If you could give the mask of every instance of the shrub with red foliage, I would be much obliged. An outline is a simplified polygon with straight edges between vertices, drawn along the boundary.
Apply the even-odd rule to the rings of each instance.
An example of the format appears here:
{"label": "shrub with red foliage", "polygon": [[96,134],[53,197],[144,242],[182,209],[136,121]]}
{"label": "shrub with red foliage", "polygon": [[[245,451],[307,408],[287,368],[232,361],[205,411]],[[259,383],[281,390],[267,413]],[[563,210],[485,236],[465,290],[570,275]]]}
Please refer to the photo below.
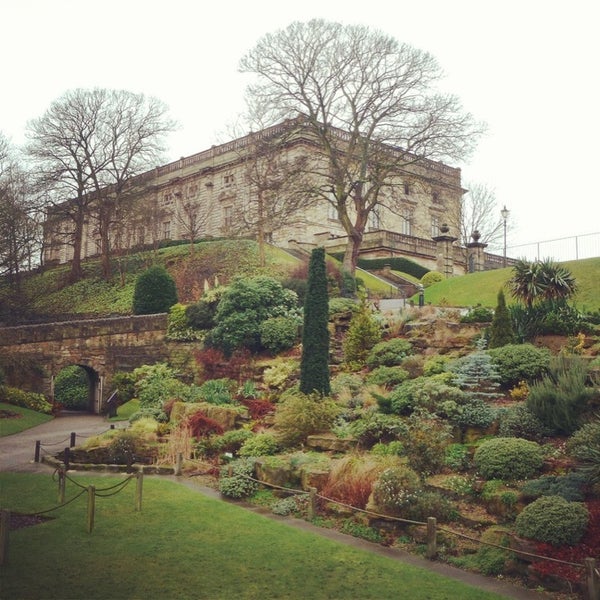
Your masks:
{"label": "shrub with red foliage", "polygon": [[240,402],[248,409],[250,416],[253,420],[260,420],[268,414],[272,413],[276,410],[274,406],[269,400],[255,399],[241,399]]}
{"label": "shrub with red foliage", "polygon": [[204,380],[224,378],[227,378],[239,381],[250,378],[252,361],[251,354],[248,350],[238,350],[234,352],[230,358],[226,358],[220,350],[213,348],[206,348],[195,352],[195,359],[198,365],[202,368]]}
{"label": "shrub with red foliage", "polygon": [[216,421],[207,417],[203,412],[199,411],[189,417],[187,422],[191,435],[196,438],[208,437],[210,435],[214,434],[221,435],[224,431],[223,427]]}
{"label": "shrub with red foliage", "polygon": [[[589,522],[587,530],[579,543],[573,546],[556,547],[546,543],[538,543],[536,547],[538,554],[569,562],[583,564],[584,558],[600,557],[600,500],[592,500],[585,503],[589,512]],[[532,564],[532,569],[540,574],[557,576],[573,583],[581,582],[585,575],[584,569],[549,561],[541,561]]]}

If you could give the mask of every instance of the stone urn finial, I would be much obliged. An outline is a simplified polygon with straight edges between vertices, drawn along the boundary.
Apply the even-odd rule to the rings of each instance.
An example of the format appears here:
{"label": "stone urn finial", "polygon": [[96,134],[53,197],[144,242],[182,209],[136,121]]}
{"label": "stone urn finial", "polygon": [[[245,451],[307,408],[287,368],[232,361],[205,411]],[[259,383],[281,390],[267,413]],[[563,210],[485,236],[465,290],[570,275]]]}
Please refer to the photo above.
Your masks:
{"label": "stone urn finial", "polygon": [[479,231],[478,230],[474,230],[472,233],[472,236],[473,242],[478,242],[481,237],[481,235]]}
{"label": "stone urn finial", "polygon": [[445,223],[443,223],[440,227],[440,232],[443,234],[447,234],[449,231],[449,226]]}

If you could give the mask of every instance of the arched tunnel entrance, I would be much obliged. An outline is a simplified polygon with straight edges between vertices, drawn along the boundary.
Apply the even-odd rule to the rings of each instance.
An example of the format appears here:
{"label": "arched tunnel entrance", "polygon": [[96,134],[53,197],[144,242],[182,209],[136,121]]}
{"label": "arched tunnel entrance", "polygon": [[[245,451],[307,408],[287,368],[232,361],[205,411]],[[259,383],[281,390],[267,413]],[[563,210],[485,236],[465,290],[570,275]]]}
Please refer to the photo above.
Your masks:
{"label": "arched tunnel entrance", "polygon": [[66,410],[88,412],[99,414],[102,406],[102,395],[103,379],[95,369],[87,365],[81,364],[74,364],[62,368],[52,379],[52,393],[54,402],[59,404]]}

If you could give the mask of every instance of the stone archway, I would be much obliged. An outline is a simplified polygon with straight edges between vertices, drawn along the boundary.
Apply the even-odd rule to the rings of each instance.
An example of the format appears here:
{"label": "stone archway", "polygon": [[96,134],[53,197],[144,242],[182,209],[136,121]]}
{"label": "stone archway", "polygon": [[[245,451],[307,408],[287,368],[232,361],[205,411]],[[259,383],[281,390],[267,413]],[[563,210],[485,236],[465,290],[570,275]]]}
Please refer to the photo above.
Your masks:
{"label": "stone archway", "polygon": [[88,392],[87,411],[93,413],[100,414],[102,408],[103,388],[104,378],[93,366],[79,362],[75,362],[70,365],[63,365],[56,373],[52,375],[51,392],[52,398],[55,399],[55,391],[54,386],[56,376],[65,368],[69,366],[76,366],[80,368],[86,373],[88,382]]}

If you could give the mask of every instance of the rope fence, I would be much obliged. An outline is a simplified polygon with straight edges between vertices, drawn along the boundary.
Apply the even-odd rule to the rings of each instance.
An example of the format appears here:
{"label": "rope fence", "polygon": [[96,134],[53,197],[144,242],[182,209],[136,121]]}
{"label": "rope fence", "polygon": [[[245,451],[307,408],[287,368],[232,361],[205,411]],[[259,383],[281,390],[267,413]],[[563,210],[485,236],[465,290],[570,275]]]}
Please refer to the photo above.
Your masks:
{"label": "rope fence", "polygon": [[[102,488],[97,488],[93,485],[83,485],[67,475],[65,468],[58,468],[52,475],[52,480],[56,482],[58,473],[58,488],[59,504],[48,509],[27,513],[19,513],[20,516],[29,517],[38,517],[68,506],[87,493],[87,511],[86,516],[87,532],[91,534],[94,528],[95,516],[95,497],[106,498],[114,496],[124,490],[134,478],[137,482],[135,496],[135,511],[140,512],[142,507],[143,473],[139,472],[128,477],[114,485]],[[1,509],[0,514],[0,565],[5,564],[8,554],[10,523],[11,510]],[[65,500],[65,484],[67,480],[81,490],[69,500]]]}
{"label": "rope fence", "polygon": [[426,522],[407,519],[378,513],[350,505],[317,493],[317,489],[313,487],[309,488],[309,492],[280,486],[259,480],[248,475],[240,474],[238,475],[266,487],[283,491],[292,495],[309,495],[308,516],[312,521],[317,512],[317,499],[376,518],[381,518],[402,523],[427,527],[427,540],[426,557],[433,560],[437,555],[437,535],[438,531],[465,539],[483,545],[492,547],[543,561],[547,561],[585,570],[588,596],[589,600],[600,600],[600,571],[595,558],[586,558],[584,563],[571,562],[521,550],[482,540],[438,525],[436,517],[429,517]]}

